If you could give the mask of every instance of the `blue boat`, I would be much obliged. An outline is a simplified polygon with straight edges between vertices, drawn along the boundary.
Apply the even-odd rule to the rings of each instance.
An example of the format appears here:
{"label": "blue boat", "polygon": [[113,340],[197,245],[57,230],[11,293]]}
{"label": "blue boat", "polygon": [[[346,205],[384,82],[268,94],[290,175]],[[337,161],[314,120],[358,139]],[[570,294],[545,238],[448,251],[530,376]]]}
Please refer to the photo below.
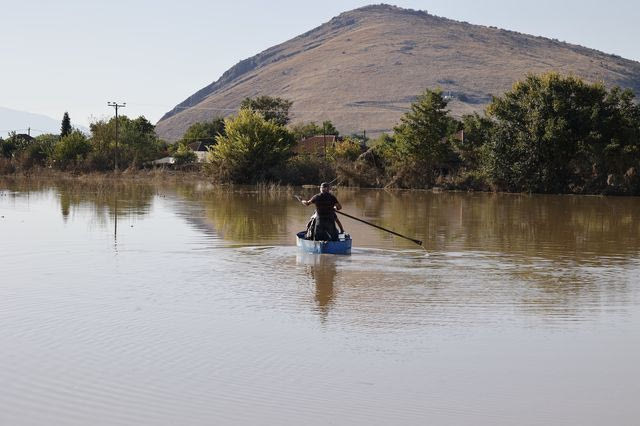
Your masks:
{"label": "blue boat", "polygon": [[326,254],[342,254],[344,255],[351,254],[352,240],[350,234],[344,234],[346,238],[336,241],[329,241],[311,240],[305,239],[306,231],[302,231],[296,234],[296,245],[303,251],[307,253]]}

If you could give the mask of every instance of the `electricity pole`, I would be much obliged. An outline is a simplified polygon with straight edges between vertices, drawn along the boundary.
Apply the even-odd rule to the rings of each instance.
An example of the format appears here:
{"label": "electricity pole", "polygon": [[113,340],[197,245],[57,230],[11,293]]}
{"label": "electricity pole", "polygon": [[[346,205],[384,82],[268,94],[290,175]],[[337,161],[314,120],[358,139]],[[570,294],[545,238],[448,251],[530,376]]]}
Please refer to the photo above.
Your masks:
{"label": "electricity pole", "polygon": [[108,106],[114,107],[115,109],[115,117],[116,121],[115,124],[116,128],[115,143],[114,160],[115,166],[114,168],[117,173],[118,169],[118,109],[126,106],[126,103],[119,104],[116,102],[108,102]]}

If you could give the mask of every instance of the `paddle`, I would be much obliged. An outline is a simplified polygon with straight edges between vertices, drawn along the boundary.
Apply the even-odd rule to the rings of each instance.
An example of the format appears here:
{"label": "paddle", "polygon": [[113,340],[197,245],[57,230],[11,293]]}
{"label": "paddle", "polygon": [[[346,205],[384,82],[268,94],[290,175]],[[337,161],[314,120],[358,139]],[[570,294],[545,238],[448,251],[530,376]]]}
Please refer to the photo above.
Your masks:
{"label": "paddle", "polygon": [[410,241],[420,246],[424,243],[420,240],[411,238],[403,235],[396,232],[374,224],[348,214],[340,211],[336,209],[336,213],[343,215],[352,219],[366,224],[381,230],[388,232],[392,234]]}
{"label": "paddle", "polygon": [[[411,238],[403,235],[396,232],[374,224],[359,218],[353,216],[343,212],[336,210],[336,213],[343,215],[352,219],[366,224],[381,230],[388,232],[392,234],[408,240],[424,248],[422,245],[424,243],[420,240]],[[297,200],[301,202],[302,200],[300,196],[294,195]]]}

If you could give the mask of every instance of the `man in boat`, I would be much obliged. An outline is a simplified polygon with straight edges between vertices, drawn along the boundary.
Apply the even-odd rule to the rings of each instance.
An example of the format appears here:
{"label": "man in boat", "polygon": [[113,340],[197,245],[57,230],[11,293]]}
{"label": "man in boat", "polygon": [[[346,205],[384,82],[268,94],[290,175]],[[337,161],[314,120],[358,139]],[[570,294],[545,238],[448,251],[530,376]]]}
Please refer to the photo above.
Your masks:
{"label": "man in boat", "polygon": [[[300,200],[306,206],[314,203],[316,208],[315,221],[312,225],[313,231],[313,239],[320,240],[338,240],[338,232],[335,225],[337,219],[336,210],[343,208],[337,199],[331,192],[331,187],[329,183],[323,182],[320,187],[320,192],[308,200]],[[344,232],[342,226],[338,221],[341,231]]]}

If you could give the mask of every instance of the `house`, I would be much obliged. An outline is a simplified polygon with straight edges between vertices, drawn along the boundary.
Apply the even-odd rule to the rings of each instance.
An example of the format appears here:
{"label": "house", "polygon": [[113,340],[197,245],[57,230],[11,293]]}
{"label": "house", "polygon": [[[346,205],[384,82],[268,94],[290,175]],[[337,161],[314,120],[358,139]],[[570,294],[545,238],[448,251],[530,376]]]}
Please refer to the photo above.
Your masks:
{"label": "house", "polygon": [[34,141],[36,139],[28,134],[16,134],[15,136],[16,140],[21,140],[25,142],[26,143],[30,143]]}
{"label": "house", "polygon": [[296,154],[301,155],[311,155],[324,156],[327,150],[333,147],[338,142],[342,140],[342,138],[334,135],[316,135],[300,140],[293,149]]}
{"label": "house", "polygon": [[197,162],[201,163],[206,161],[207,154],[208,152],[208,148],[216,142],[209,140],[198,140],[200,141],[195,141],[187,145],[196,155],[197,157]]}

